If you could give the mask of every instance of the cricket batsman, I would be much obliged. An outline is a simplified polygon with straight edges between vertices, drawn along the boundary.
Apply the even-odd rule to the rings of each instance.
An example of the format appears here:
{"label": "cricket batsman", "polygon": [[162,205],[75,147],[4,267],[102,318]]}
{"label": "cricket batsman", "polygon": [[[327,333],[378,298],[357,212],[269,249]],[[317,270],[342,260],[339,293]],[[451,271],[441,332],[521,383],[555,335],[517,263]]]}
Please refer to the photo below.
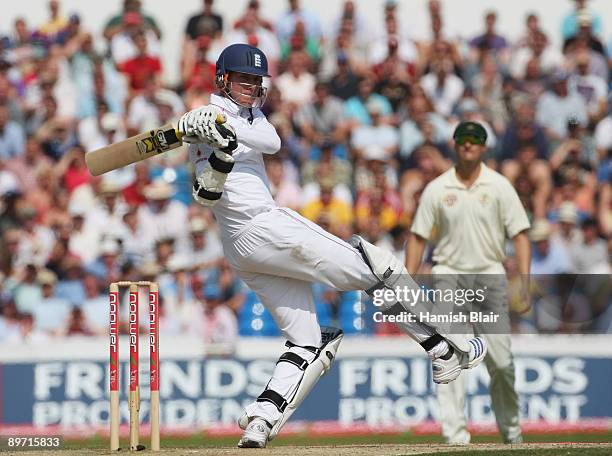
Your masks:
{"label": "cricket batsman", "polygon": [[[428,184],[423,192],[412,227],[406,250],[406,267],[409,273],[415,275],[420,265],[425,245],[435,227],[437,233],[433,272],[435,288],[448,290],[466,285],[486,291],[485,300],[472,308],[501,316],[502,321],[508,321],[507,282],[503,265],[506,236],[512,240],[519,270],[523,281],[523,297],[525,308],[529,308],[528,282],[531,252],[527,231],[530,226],[526,213],[515,190],[507,179],[484,164],[482,158],[486,151],[487,132],[481,124],[474,122],[463,122],[455,129],[454,138],[457,161],[455,166]],[[519,423],[519,404],[515,386],[515,373],[508,325],[488,326],[488,332],[477,319],[472,329],[487,341],[488,349],[485,363],[491,378],[490,387],[493,409],[504,443],[520,443],[522,439]],[[437,392],[443,436],[449,444],[468,444],[470,440],[464,412],[465,400],[465,375],[451,384],[438,385]],[[469,334],[472,325],[466,323],[462,330]]]}
{"label": "cricket batsman", "polygon": [[[238,424],[245,431],[237,446],[243,448],[263,448],[274,437],[324,373],[330,369],[343,336],[342,331],[334,328],[319,328],[311,286],[312,282],[320,282],[341,291],[362,290],[372,294],[378,290],[417,286],[400,262],[389,252],[380,249],[356,236],[348,243],[332,235],[292,210],[277,206],[271,196],[262,154],[275,154],[280,148],[280,138],[261,110],[267,94],[262,79],[269,77],[267,57],[258,48],[245,44],[234,44],[224,49],[216,63],[216,85],[219,93],[211,95],[210,104],[189,112],[180,119],[178,127],[184,141],[191,143],[188,154],[196,170],[192,196],[197,202],[212,209],[219,224],[225,255],[232,267],[268,309],[286,338],[286,350],[279,358],[272,376],[262,393],[247,407]],[[486,344],[483,339],[459,337],[438,332],[435,327],[418,322],[401,324],[402,329],[423,346],[432,360],[433,378],[436,383],[446,383],[455,379],[461,371],[478,365],[486,354]]]}

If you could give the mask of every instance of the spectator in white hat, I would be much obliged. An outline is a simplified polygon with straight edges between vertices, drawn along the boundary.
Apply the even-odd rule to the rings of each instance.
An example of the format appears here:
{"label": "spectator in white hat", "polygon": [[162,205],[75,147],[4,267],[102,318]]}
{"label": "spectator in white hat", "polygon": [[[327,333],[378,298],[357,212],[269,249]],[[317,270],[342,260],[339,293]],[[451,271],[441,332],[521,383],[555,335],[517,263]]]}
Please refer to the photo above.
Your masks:
{"label": "spectator in white hat", "polygon": [[565,16],[562,22],[561,31],[563,39],[566,40],[577,35],[580,27],[580,18],[586,14],[588,14],[591,18],[591,25],[594,35],[601,36],[603,31],[602,19],[600,15],[589,9],[587,7],[588,0],[573,0],[574,6],[574,10]]}
{"label": "spectator in white hat", "polygon": [[376,146],[382,149],[385,155],[385,159],[388,160],[395,155],[398,150],[399,144],[399,137],[397,129],[389,124],[389,118],[384,115],[384,106],[375,99],[369,99],[366,104],[366,109],[371,120],[371,124],[358,125],[352,132],[351,145],[361,157],[371,146]]}
{"label": "spectator in white hat", "polygon": [[105,175],[103,178],[98,190],[96,206],[88,212],[88,223],[93,225],[93,229],[97,229],[102,237],[107,236],[117,238],[121,230],[123,215],[127,212],[128,208],[121,194],[122,188],[120,184],[113,179],[109,178]]}
{"label": "spectator in white hat", "polygon": [[115,239],[110,238],[103,241],[100,247],[98,259],[93,263],[86,265],[86,271],[96,277],[101,284],[107,284],[121,280],[125,280],[122,277],[120,250],[118,243]]}
{"label": "spectator in white hat", "polygon": [[57,282],[57,276],[49,270],[41,270],[38,275],[38,281],[41,285],[42,289],[42,298],[32,307],[32,313],[34,317],[34,325],[35,329],[46,332],[51,335],[61,335],[66,321],[70,312],[71,306],[67,300],[55,297],[55,286]]}
{"label": "spectator in white hat", "polygon": [[143,193],[147,201],[147,205],[142,205],[139,209],[139,224],[146,226],[150,237],[156,240],[171,238],[179,241],[187,235],[188,219],[187,209],[182,203],[171,199],[175,192],[174,187],[163,179],[157,179],[143,189]]}
{"label": "spectator in white hat", "polygon": [[578,211],[575,205],[571,201],[567,201],[560,204],[557,215],[557,219],[558,223],[556,232],[551,235],[551,242],[558,243],[565,246],[565,247],[569,252],[575,246],[582,242],[582,232],[577,226],[579,220],[578,217]]}
{"label": "spectator in white hat", "polygon": [[126,135],[124,124],[120,115],[109,111],[108,104],[102,101],[98,103],[97,115],[85,118],[79,122],[78,129],[79,140],[84,147],[86,151],[91,151],[125,139]]}
{"label": "spectator in white hat", "polygon": [[188,258],[189,265],[192,270],[199,270],[204,273],[205,278],[208,274],[209,270],[218,266],[223,257],[223,251],[220,240],[216,231],[201,217],[195,217],[189,223],[189,241],[183,251],[184,255]]}
{"label": "spectator in white hat", "polygon": [[572,264],[568,253],[565,247],[561,244],[551,242],[552,228],[549,222],[545,219],[540,219],[533,222],[529,235],[530,239],[533,243],[531,269],[532,275],[545,274],[557,274],[568,273],[572,271]]}
{"label": "spectator in white hat", "polygon": [[165,123],[162,120],[162,111],[168,106],[174,116],[180,116],[185,110],[183,101],[179,95],[171,90],[162,88],[159,81],[152,77],[146,81],[143,91],[131,100],[127,109],[127,132],[128,136],[134,135],[146,130],[157,128]]}

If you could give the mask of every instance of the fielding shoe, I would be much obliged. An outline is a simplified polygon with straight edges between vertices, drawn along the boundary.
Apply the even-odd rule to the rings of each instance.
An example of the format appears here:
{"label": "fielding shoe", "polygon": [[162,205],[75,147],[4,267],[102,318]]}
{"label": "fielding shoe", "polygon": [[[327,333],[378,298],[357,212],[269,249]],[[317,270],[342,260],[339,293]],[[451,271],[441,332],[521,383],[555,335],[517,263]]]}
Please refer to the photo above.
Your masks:
{"label": "fielding shoe", "polygon": [[272,428],[268,422],[262,418],[254,417],[248,423],[238,444],[238,448],[265,448],[267,444],[269,435]]}
{"label": "fielding shoe", "polygon": [[454,349],[450,357],[446,359],[446,356],[437,358],[432,361],[433,379],[434,383],[441,384],[446,384],[451,382],[457,378],[463,369],[470,369],[475,367],[482,362],[487,352],[487,345],[485,340],[479,337],[477,337],[469,340],[470,349],[470,353],[462,353]]}
{"label": "fielding shoe", "polygon": [[521,436],[520,434],[511,438],[505,437],[504,439],[504,443],[507,444],[515,445],[516,444],[522,444],[523,442],[522,434]]}

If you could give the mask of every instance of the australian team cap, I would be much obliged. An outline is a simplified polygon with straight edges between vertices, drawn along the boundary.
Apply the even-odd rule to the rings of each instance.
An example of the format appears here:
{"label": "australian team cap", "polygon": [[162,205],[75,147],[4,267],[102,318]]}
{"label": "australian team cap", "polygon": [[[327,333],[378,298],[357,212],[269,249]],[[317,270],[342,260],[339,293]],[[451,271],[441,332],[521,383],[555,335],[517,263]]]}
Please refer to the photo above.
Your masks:
{"label": "australian team cap", "polygon": [[480,123],[468,121],[464,121],[459,124],[456,128],[454,132],[453,137],[455,139],[462,137],[467,137],[469,136],[478,138],[485,142],[487,138],[487,133],[484,127]]}

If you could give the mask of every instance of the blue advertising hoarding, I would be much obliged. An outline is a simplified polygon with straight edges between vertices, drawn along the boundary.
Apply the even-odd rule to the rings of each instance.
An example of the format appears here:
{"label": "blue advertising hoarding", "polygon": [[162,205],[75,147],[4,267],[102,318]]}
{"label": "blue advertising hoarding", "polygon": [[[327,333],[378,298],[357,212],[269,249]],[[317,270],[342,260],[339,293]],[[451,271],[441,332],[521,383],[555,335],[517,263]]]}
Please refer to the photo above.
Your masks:
{"label": "blue advertising hoarding", "polygon": [[[352,356],[339,359],[331,371],[317,385],[311,395],[293,416],[292,420],[316,421],[329,420],[348,425],[364,422],[371,426],[386,425],[408,426],[437,419],[437,405],[428,360],[420,356]],[[5,426],[25,426],[98,427],[108,423],[108,364],[97,360],[44,360],[2,363],[0,373],[1,423]],[[245,405],[262,391],[276,362],[276,358],[239,359],[238,358],[172,359],[162,361],[160,393],[162,403],[161,418],[164,425],[170,427],[202,427],[235,423]],[[609,357],[516,355],[516,386],[521,398],[522,414],[525,420],[555,422],[610,417],[612,409],[610,389],[612,377],[612,361]],[[488,375],[483,365],[469,376],[467,410],[470,421],[486,423],[494,420],[487,391]],[[128,420],[127,395],[129,369],[124,363],[121,370],[122,420]],[[148,400],[147,375],[141,374],[142,396],[141,416],[145,422],[148,418]]]}

